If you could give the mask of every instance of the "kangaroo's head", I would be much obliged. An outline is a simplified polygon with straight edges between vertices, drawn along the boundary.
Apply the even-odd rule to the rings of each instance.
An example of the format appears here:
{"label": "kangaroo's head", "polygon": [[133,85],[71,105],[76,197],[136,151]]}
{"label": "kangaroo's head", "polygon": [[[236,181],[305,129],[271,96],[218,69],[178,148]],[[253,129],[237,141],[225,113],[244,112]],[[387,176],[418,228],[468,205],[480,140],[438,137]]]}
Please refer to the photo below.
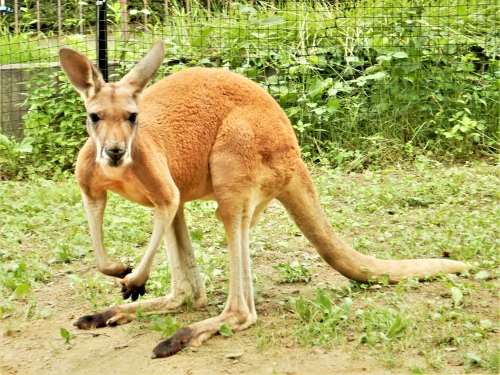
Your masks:
{"label": "kangaroo's head", "polygon": [[61,48],[59,55],[61,67],[71,83],[84,99],[87,116],[87,130],[96,147],[97,152],[96,161],[102,165],[114,167],[125,166],[131,162],[131,149],[138,127],[138,103],[140,95],[146,85],[154,76],[161,65],[164,57],[164,42],[158,41],[153,47],[149,53],[127,74],[117,83],[106,83],[97,68],[83,55],[69,48]]}

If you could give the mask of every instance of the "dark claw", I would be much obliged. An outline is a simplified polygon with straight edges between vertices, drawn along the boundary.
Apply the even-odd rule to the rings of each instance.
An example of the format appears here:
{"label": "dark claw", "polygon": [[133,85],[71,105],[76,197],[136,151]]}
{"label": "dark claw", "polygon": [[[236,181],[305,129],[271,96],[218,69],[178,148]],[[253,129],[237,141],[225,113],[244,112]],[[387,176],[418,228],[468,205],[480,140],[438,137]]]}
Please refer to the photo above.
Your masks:
{"label": "dark claw", "polygon": [[189,346],[189,343],[193,337],[193,333],[191,329],[187,327],[179,329],[173,336],[157,345],[153,350],[151,358],[163,358],[171,356],[176,354],[185,348]]}
{"label": "dark claw", "polygon": [[143,296],[144,295],[146,291],[145,289],[145,285],[143,285],[139,287],[135,287],[132,289],[128,289],[126,285],[123,285],[122,288],[123,299],[127,299],[131,296],[132,301],[136,301],[138,299],[139,295]]}
{"label": "dark claw", "polygon": [[125,278],[125,276],[131,273],[132,273],[133,269],[132,267],[128,266],[127,269],[125,269],[121,274],[114,276],[121,279]]}

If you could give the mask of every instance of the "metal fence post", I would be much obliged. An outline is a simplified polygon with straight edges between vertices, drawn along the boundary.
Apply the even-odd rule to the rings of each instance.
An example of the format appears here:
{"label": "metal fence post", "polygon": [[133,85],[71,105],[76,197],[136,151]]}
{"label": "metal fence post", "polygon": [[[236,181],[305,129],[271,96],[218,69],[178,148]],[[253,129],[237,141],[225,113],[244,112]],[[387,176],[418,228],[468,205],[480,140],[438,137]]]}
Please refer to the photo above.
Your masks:
{"label": "metal fence post", "polygon": [[98,67],[102,74],[105,82],[108,82],[108,68],[107,45],[107,27],[106,0],[96,0],[96,6],[97,34],[97,57]]}

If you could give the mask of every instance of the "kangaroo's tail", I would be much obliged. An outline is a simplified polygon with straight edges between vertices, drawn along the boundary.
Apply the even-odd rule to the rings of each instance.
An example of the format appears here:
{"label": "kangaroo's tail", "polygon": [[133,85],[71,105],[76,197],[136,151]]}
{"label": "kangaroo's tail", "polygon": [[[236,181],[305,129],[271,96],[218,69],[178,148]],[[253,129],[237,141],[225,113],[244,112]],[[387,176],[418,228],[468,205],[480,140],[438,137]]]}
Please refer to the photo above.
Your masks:
{"label": "kangaroo's tail", "polygon": [[358,253],[343,241],[334,230],[328,221],[320,205],[310,176],[304,163],[300,161],[296,173],[287,187],[277,198],[284,206],[296,224],[313,245],[322,258],[332,267],[348,278],[362,282],[379,279],[386,274],[390,283],[396,283],[411,276],[420,279],[428,278],[440,273],[456,273],[471,268],[467,264],[458,261],[439,259],[384,260],[378,259]]}

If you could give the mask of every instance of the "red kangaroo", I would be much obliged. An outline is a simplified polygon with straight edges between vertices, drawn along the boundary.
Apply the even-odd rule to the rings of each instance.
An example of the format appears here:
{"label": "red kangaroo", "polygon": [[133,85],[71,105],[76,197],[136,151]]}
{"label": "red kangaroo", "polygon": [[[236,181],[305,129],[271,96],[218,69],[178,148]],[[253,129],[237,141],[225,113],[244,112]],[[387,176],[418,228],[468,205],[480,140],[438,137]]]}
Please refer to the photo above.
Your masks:
{"label": "red kangaroo", "polygon": [[[94,252],[99,271],[107,275],[121,278],[123,297],[135,301],[143,295],[155,254],[163,239],[166,246],[171,274],[171,293],[162,297],[112,307],[100,313],[82,317],[74,324],[83,330],[125,323],[134,318],[138,307],[144,313],[163,313],[175,310],[190,300],[194,309],[207,306],[207,297],[194,255],[184,217],[184,203],[193,200],[215,200],[218,205],[216,216],[223,224],[226,232],[230,267],[229,293],[224,310],[219,316],[188,325],[154,348],[152,358],[170,356],[189,346],[198,346],[218,332],[222,325],[228,324],[232,331],[241,331],[257,321],[252,285],[252,274],[249,247],[249,231],[258,221],[259,215],[272,199],[276,199],[281,202],[300,229],[327,263],[349,279],[365,282],[386,275],[392,284],[411,276],[423,279],[441,273],[457,273],[470,267],[462,262],[436,259],[382,260],[358,253],[343,241],[332,228],[319,203],[312,181],[305,164],[301,159],[299,146],[290,122],[280,107],[266,91],[257,84],[237,74],[224,70],[209,68],[192,68],[171,75],[143,90],[164,61],[164,44],[158,41],[146,56],[117,83],[106,83],[99,72],[86,57],[66,47],[60,50],[60,63],[69,80],[83,98],[88,116],[86,126],[90,136],[78,156],[76,175],[88,219]],[[103,245],[102,224],[108,189],[131,201],[153,208],[154,224],[149,245],[138,267],[133,270],[125,265],[108,259]]]}

